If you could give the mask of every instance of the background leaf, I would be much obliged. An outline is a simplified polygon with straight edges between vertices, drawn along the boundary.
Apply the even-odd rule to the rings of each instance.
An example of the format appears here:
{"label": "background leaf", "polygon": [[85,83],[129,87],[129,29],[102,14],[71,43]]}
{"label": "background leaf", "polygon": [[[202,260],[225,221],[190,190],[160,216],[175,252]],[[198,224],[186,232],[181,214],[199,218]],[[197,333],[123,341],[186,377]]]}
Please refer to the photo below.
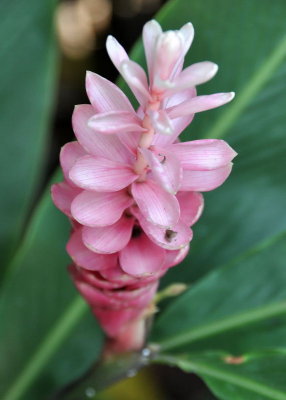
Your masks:
{"label": "background leaf", "polygon": [[2,152],[0,161],[2,195],[0,201],[1,222],[0,233],[1,275],[4,270],[4,264],[15,249],[16,244],[23,229],[23,225],[34,197],[44,160],[47,143],[46,137],[48,132],[47,125],[50,118],[55,83],[56,51],[52,20],[55,1],[51,0],[40,1],[34,0],[29,1],[21,0],[16,1],[2,0],[0,8],[1,14],[0,34],[1,38],[0,55],[1,64],[0,75],[1,82],[0,95],[0,101],[1,113],[0,117],[1,143]]}
{"label": "background leaf", "polygon": [[[277,399],[281,400],[286,399],[285,369],[286,365],[286,273],[285,264],[286,250],[285,243],[286,235],[284,234],[269,242],[265,243],[252,252],[247,254],[238,261],[213,272],[194,285],[188,292],[172,303],[158,319],[153,330],[152,339],[161,347],[161,351],[175,354],[175,364],[186,371],[198,373],[220,399],[249,400]],[[186,354],[189,361],[185,362]],[[169,360],[167,355],[165,362]]]}
{"label": "background leaf", "polygon": [[238,355],[263,349],[286,348],[286,326],[285,322],[286,310],[286,274],[285,263],[286,251],[285,242],[286,236],[285,234],[273,241],[265,244],[238,261],[213,272],[196,284],[186,293],[176,300],[160,315],[153,329],[152,340],[159,344],[164,351],[169,351],[195,353],[201,351],[223,351]]}
{"label": "background leaf", "polygon": [[[27,399],[36,398],[41,398],[44,392],[46,397],[60,387],[83,373],[99,353],[102,341],[102,334],[91,314],[87,312],[87,307],[77,294],[65,268],[69,264],[69,259],[65,251],[65,243],[67,239],[70,227],[66,217],[59,212],[52,203],[48,192],[37,209],[26,235],[25,240],[13,263],[13,267],[2,288],[0,299],[0,313],[1,317],[0,338],[0,351],[1,355],[0,368],[1,381],[0,388],[0,395],[1,399],[11,400],[19,398]],[[22,396],[25,391],[34,380],[36,381],[30,392]],[[78,325],[70,338],[70,332]]]}
{"label": "background leaf", "polygon": [[[286,120],[285,111],[285,51],[285,24],[286,8],[284,0],[276,0],[275,4],[265,0],[241,0],[237,6],[225,0],[192,0],[178,0],[170,3],[161,12],[158,19],[165,29],[176,29],[191,19],[197,34],[185,64],[210,59],[221,66],[218,76],[200,89],[201,93],[236,90],[237,98],[231,105],[197,116],[184,135],[184,139],[215,137],[224,137],[239,153],[232,176],[223,187],[206,195],[206,207],[204,215],[195,227],[195,236],[189,258],[181,266],[170,271],[164,280],[164,284],[173,281],[193,281],[217,268],[218,272],[213,273],[187,294],[193,302],[187,304],[195,314],[186,319],[186,325],[175,325],[172,319],[166,324],[168,314],[176,309],[181,324],[183,316],[175,303],[158,321],[153,338],[161,342],[175,333],[171,329],[180,327],[182,333],[203,323],[213,324],[235,312],[247,312],[247,308],[282,301],[281,309],[284,313],[285,276],[282,270],[282,257],[283,239],[276,237],[285,231],[284,208],[286,197],[284,185],[285,131]],[[0,309],[2,315],[1,340],[3,395],[10,388],[9,400],[19,398],[29,383],[36,379],[31,391],[24,396],[28,399],[41,397],[44,389],[47,393],[80,373],[94,359],[103,338],[91,316],[84,321],[85,307],[75,297],[75,292],[67,277],[64,266],[69,262],[64,249],[69,229],[65,217],[55,210],[47,194],[36,213],[23,245],[13,262],[13,272],[7,278],[2,290]],[[215,332],[207,337],[197,337],[196,343],[184,342],[185,350],[202,353],[211,350],[242,353],[256,349],[285,346],[285,330],[284,317],[276,315],[266,320],[256,321],[252,330],[237,325],[234,330]],[[270,265],[278,253],[273,274],[259,254],[249,254],[260,248],[262,243],[273,243],[265,251]],[[144,59],[140,43],[132,54],[139,63]],[[219,397],[227,396],[218,391],[208,375],[207,380]],[[213,297],[219,296],[213,305],[208,299],[209,290]],[[216,285],[220,285],[226,297],[222,298]],[[32,368],[40,358],[41,370]],[[233,265],[223,270],[219,268],[226,263]],[[40,155],[30,172],[34,174]],[[240,296],[239,291],[245,282],[246,289]],[[183,300],[178,300],[182,309],[187,307]],[[25,180],[19,175],[20,188]],[[62,347],[56,359],[50,359]],[[44,5],[37,3],[38,13]],[[78,328],[67,338],[77,323]],[[28,192],[28,180],[23,192]],[[248,281],[250,272],[253,282]],[[10,2],[4,4],[7,10]],[[240,257],[244,262],[238,264]]]}
{"label": "background leaf", "polygon": [[165,357],[162,361],[171,365],[176,365],[187,372],[194,372],[201,376],[218,397],[223,400],[282,400],[286,400],[286,386],[285,375],[286,359],[285,354],[269,354],[261,356],[247,358],[243,363],[235,365],[227,364],[221,356],[217,355],[206,355],[199,357],[182,357],[178,358],[170,357]]}

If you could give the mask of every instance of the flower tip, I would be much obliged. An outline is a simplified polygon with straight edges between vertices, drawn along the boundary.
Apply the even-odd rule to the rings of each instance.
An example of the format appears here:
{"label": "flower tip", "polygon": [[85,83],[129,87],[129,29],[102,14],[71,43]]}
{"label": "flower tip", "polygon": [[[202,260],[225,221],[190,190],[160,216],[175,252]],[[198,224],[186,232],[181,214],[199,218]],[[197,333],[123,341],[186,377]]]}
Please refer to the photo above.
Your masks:
{"label": "flower tip", "polygon": [[222,105],[225,104],[230,103],[228,102],[232,101],[235,96],[235,92],[225,92],[227,93],[222,93],[221,96]]}
{"label": "flower tip", "polygon": [[189,22],[184,25],[183,25],[179,31],[183,36],[186,42],[190,42],[188,44],[188,48],[190,46],[194,36],[194,32],[195,33],[193,24],[190,22]]}
{"label": "flower tip", "polygon": [[106,46],[109,46],[107,45],[113,43],[117,40],[111,35],[108,35],[106,41]]}
{"label": "flower tip", "polygon": [[234,150],[232,148],[233,154],[233,159],[239,154]]}
{"label": "flower tip", "polygon": [[192,23],[191,22],[187,22],[183,27],[184,29],[184,26],[186,30],[187,28],[190,32],[190,30],[194,30],[194,27]]}
{"label": "flower tip", "polygon": [[226,148],[228,151],[229,157],[229,161],[233,160],[238,154],[228,143],[223,140],[222,141],[226,147]]}
{"label": "flower tip", "polygon": [[213,77],[217,72],[219,68],[219,67],[216,63],[212,63],[212,67],[210,73]]}
{"label": "flower tip", "polygon": [[161,27],[159,23],[156,21],[158,20],[152,19],[150,21],[146,22],[143,29],[146,27],[146,28],[151,27],[157,28],[161,29]]}
{"label": "flower tip", "polygon": [[235,96],[235,92],[230,92],[229,95],[229,101],[231,101]]}
{"label": "flower tip", "polygon": [[215,63],[209,61],[205,61],[207,62],[198,63],[198,65],[201,65],[201,73],[203,74],[205,82],[213,78],[216,74],[218,70],[219,66]]}
{"label": "flower tip", "polygon": [[95,74],[91,71],[87,70],[86,73],[86,74],[85,78],[86,82],[91,78],[93,78],[91,77]]}

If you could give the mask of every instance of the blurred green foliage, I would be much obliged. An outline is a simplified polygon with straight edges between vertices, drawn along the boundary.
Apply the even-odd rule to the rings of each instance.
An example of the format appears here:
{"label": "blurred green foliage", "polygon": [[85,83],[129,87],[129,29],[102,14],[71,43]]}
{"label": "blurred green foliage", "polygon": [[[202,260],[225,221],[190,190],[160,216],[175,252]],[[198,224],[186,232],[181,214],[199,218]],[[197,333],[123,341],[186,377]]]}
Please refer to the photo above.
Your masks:
{"label": "blurred green foliage", "polygon": [[[217,77],[203,87],[203,93],[236,90],[238,96],[233,103],[217,110],[198,115],[183,135],[184,139],[216,137],[226,139],[239,154],[235,162],[233,174],[222,188],[206,195],[206,208],[202,218],[195,227],[195,235],[190,254],[181,266],[174,268],[163,280],[163,285],[173,281],[193,282],[190,291],[162,310],[153,334],[153,340],[161,342],[165,350],[160,359],[201,375],[219,398],[239,400],[258,399],[286,399],[285,381],[281,383],[281,370],[285,369],[285,329],[286,303],[285,242],[286,223],[284,215],[286,200],[285,179],[286,75],[286,4],[284,0],[242,0],[238,3],[221,0],[178,0],[168,3],[157,16],[164,29],[174,29],[192,20],[196,31],[195,40],[185,64],[210,59],[221,66]],[[1,255],[11,266],[2,283],[0,301],[1,398],[8,400],[41,398],[47,396],[78,375],[97,357],[102,341],[102,335],[96,323],[75,293],[65,271],[68,260],[64,249],[68,234],[68,222],[52,205],[48,189],[34,212],[21,244],[19,239],[37,188],[37,182],[42,170],[56,74],[56,49],[52,27],[53,1],[10,2],[5,0],[1,4],[2,23],[0,29],[3,38],[1,50],[1,109],[2,143],[1,169],[4,174],[1,201]],[[248,361],[239,365],[227,365],[220,358],[227,354],[241,355],[247,353]],[[143,58],[142,47],[140,43],[133,52],[133,58],[141,62]],[[18,249],[11,262],[11,255],[18,242]],[[3,269],[8,265],[3,261]]]}
{"label": "blurred green foliage", "polygon": [[1,181],[1,188],[0,207],[1,213],[0,236],[0,254],[1,266],[0,277],[5,271],[6,265],[13,256],[35,197],[46,159],[50,122],[55,90],[57,55],[53,25],[53,14],[56,0],[46,0],[42,1],[34,0],[27,1],[23,0],[12,1],[2,0],[0,7],[1,16],[0,33],[1,37],[0,56],[1,63],[0,74],[0,103],[1,155],[0,159]]}

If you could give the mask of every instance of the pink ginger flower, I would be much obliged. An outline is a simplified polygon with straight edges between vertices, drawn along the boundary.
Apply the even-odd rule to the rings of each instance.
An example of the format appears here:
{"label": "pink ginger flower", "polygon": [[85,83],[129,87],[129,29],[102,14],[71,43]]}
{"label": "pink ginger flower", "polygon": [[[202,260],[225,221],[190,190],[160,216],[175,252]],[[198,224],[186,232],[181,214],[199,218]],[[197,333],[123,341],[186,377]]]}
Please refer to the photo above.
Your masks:
{"label": "pink ginger flower", "polygon": [[90,305],[108,336],[116,337],[141,316],[153,297],[160,277],[172,266],[176,265],[186,256],[192,236],[191,226],[200,218],[203,207],[203,198],[200,192],[213,190],[223,183],[231,171],[235,151],[223,140],[198,140],[182,143],[178,139],[179,135],[193,119],[195,113],[220,106],[232,100],[234,93],[221,93],[204,96],[196,96],[195,86],[211,79],[217,71],[217,65],[208,61],[195,64],[182,70],[185,55],[191,45],[194,32],[191,24],[187,24],[178,31],[162,32],[160,25],[154,20],[144,25],[143,38],[149,74],[149,82],[144,70],[129,58],[122,46],[112,37],[107,38],[107,50],[112,60],[130,87],[139,103],[139,109],[135,111],[125,94],[115,85],[97,74],[88,72],[86,79],[86,89],[91,104],[76,106],[72,117],[73,128],[77,141],[66,144],[61,150],[60,159],[65,181],[52,187],[52,197],[57,207],[72,220],[73,232],[67,246],[67,250],[74,263],[70,270],[75,284]]}

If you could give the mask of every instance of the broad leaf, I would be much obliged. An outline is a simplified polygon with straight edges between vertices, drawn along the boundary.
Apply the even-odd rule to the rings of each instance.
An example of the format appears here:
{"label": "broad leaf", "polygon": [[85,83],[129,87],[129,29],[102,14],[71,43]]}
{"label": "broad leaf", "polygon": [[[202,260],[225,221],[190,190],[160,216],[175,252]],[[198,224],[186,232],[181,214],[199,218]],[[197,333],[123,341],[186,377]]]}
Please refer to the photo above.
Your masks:
{"label": "broad leaf", "polygon": [[1,139],[1,191],[0,208],[1,216],[0,235],[1,275],[4,270],[4,263],[12,253],[23,229],[23,226],[37,187],[38,179],[45,160],[48,126],[50,118],[55,82],[56,51],[53,30],[53,9],[55,4],[54,0],[39,1],[35,0],[28,1],[23,0],[17,1],[1,0],[1,23],[0,27],[1,45],[0,49],[1,71],[0,105],[1,109],[0,119]]}
{"label": "broad leaf", "polygon": [[[246,255],[238,261],[215,271],[199,282],[167,308],[158,319],[153,330],[152,340],[160,344],[163,350],[196,352],[202,350],[220,350],[238,354],[263,348],[286,347],[286,325],[280,323],[279,317],[286,317],[286,272],[285,265],[286,249],[285,244],[286,234],[272,242],[264,244],[257,248],[255,252]],[[229,332],[229,338],[225,337]]]}
{"label": "broad leaf", "polygon": [[163,356],[161,362],[177,366],[187,372],[194,372],[201,376],[206,382],[212,391],[222,400],[286,400],[286,382],[285,378],[286,358],[286,354],[270,354],[248,356],[241,362],[238,360],[234,361],[238,364],[229,364],[228,358],[222,355],[205,355],[194,357],[187,357],[183,356],[179,358],[173,357]]}
{"label": "broad leaf", "polygon": [[[27,231],[25,240],[13,263],[13,267],[2,288],[0,299],[0,313],[1,317],[0,336],[0,351],[1,355],[0,368],[1,381],[0,388],[0,399],[41,398],[43,389],[47,395],[52,393],[55,389],[75,378],[85,370],[98,354],[102,340],[102,334],[90,313],[86,313],[87,307],[76,293],[66,270],[69,261],[64,244],[68,237],[70,228],[67,220],[55,207],[51,201],[48,193],[40,204]],[[37,384],[32,389],[33,396],[21,397],[35,379]],[[71,338],[68,337],[77,324],[78,326]]]}
{"label": "broad leaf", "polygon": [[[235,169],[227,184],[206,196],[206,212],[195,228],[195,237],[190,255],[182,267],[174,268],[167,276],[166,280],[193,279],[241,254],[285,230],[283,218],[285,199],[283,161],[286,148],[284,137],[286,121],[283,95],[286,91],[285,68],[285,19],[286,11],[284,0],[277,0],[274,6],[266,0],[241,0],[233,11],[234,5],[225,0],[212,0],[200,1],[176,0],[164,8],[158,18],[166,30],[177,28],[189,20],[193,21],[196,31],[196,40],[186,63],[209,59],[218,63],[221,67],[218,77],[202,88],[201,92],[236,90],[238,94],[236,102],[222,109],[198,115],[186,133],[184,138],[211,137],[225,137],[240,154],[235,163]],[[27,386],[42,372],[41,382],[50,376],[52,382],[50,390],[59,383],[72,377],[69,369],[61,368],[61,374],[48,360],[62,345],[76,323],[81,327],[84,308],[78,300],[73,300],[74,292],[68,282],[64,268],[67,262],[64,250],[68,229],[65,218],[60,216],[46,198],[34,217],[33,228],[28,232],[26,242],[14,265],[14,274],[6,281],[2,300],[10,305],[10,313],[6,310],[4,316],[3,340],[10,349],[14,349],[15,365],[12,372],[8,351],[3,349],[6,370],[4,382],[6,389],[15,379],[14,394],[9,399],[17,399]],[[231,297],[233,309],[221,307],[222,299],[218,298],[218,312],[207,303],[204,308],[208,320],[186,318],[187,326],[179,325],[181,334],[195,326],[205,328],[205,323],[216,324],[217,318],[228,318],[228,332],[213,327],[212,335],[198,336],[196,344],[204,348],[213,340],[212,348],[222,349],[222,335],[230,333],[230,328],[238,332],[243,326],[230,320],[229,314],[236,311],[239,318],[251,306],[250,312],[261,306],[261,312],[264,317],[266,307],[268,321],[279,324],[281,333],[274,340],[269,328],[265,330],[264,337],[256,347],[268,347],[271,341],[277,346],[285,346],[284,328],[280,319],[285,310],[285,300],[280,260],[274,276],[267,269],[263,269],[264,285],[261,290],[274,296],[268,310],[269,296],[254,296],[256,300],[248,303],[258,286],[248,284],[249,295],[246,299]],[[80,354],[85,344],[83,368],[93,356],[91,349],[98,334],[87,327],[83,337],[94,337],[93,341],[73,334],[73,353]],[[156,328],[153,338],[166,342],[175,335],[175,322],[163,315]],[[202,304],[206,303],[209,293],[203,291],[203,287],[217,281],[216,275],[211,275],[209,283],[201,283],[190,296],[204,301],[196,304],[191,309],[199,312]],[[234,293],[238,293],[248,278],[248,270],[243,274],[237,273],[235,278],[229,277]],[[230,346],[238,351],[255,347],[235,339]],[[67,363],[69,368],[73,369],[74,364],[69,362],[71,351],[63,346],[61,361]],[[142,46],[138,46],[134,53],[135,59],[142,61]],[[190,350],[195,349],[189,339],[181,344]],[[255,326],[263,325],[266,320],[257,318],[256,314]],[[16,343],[23,334],[23,346]],[[255,281],[260,275],[260,270],[256,270]],[[283,245],[277,242],[272,249],[276,248]],[[39,394],[36,384],[33,393]],[[46,373],[40,369],[47,365]],[[273,280],[273,285],[267,286]]]}
{"label": "broad leaf", "polygon": [[[286,236],[285,234],[270,242],[264,243],[252,253],[247,254],[238,261],[215,271],[196,284],[185,294],[171,304],[158,319],[152,337],[153,341],[159,345],[162,352],[175,353],[176,364],[188,371],[198,373],[221,399],[247,400],[254,399],[286,399],[286,385],[285,378],[286,356],[286,274],[285,264],[286,250],[285,244]],[[205,352],[213,355],[205,358]],[[189,360],[185,363],[186,353]]]}

